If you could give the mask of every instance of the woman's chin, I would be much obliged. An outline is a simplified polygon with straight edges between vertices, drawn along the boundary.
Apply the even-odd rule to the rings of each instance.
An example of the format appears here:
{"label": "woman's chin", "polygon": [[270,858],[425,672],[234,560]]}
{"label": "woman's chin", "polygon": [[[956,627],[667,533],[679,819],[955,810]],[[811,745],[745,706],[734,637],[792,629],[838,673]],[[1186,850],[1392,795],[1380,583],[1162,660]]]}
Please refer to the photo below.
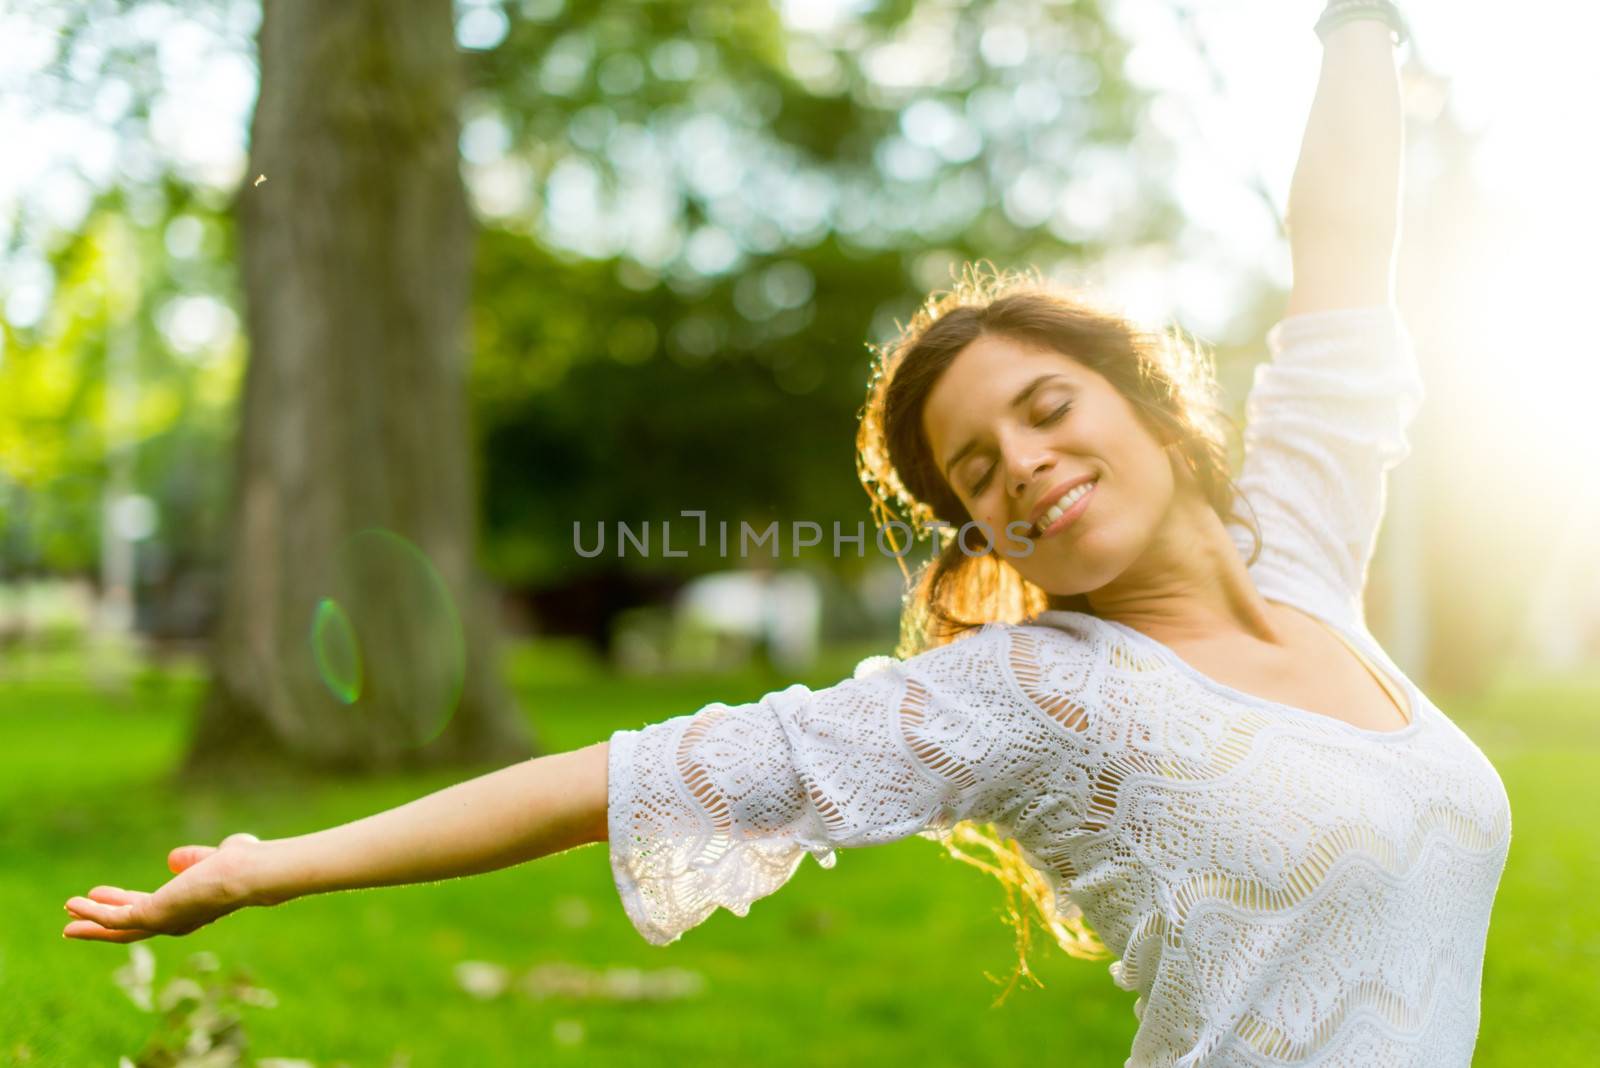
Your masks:
{"label": "woman's chin", "polygon": [[1071,548],[1070,560],[1060,557],[1053,567],[1049,549],[1050,542],[1046,541],[1036,546],[1033,568],[1019,569],[1026,580],[1044,590],[1049,597],[1062,599],[1083,596],[1098,590],[1113,582],[1125,570],[1113,561],[1102,561],[1099,566],[1085,567],[1094,554],[1079,543]]}

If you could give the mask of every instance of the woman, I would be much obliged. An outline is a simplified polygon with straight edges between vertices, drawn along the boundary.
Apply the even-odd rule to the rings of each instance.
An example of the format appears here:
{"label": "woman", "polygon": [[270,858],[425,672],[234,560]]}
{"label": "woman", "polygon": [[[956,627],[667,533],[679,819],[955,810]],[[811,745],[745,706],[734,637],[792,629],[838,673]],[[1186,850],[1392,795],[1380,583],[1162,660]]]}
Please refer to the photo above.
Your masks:
{"label": "woman", "polygon": [[861,426],[861,475],[880,504],[893,493],[921,519],[960,528],[919,583],[906,616],[904,659],[865,663],[854,678],[818,692],[797,685],[742,706],[717,705],[585,748],[507,768],[342,827],[265,843],[247,835],[172,851],[173,880],[150,895],[103,886],[68,901],[67,937],[116,942],[191,931],[234,910],[332,890],[433,880],[498,868],[605,839],[625,912],[648,940],[666,945],[721,906],[740,914],[785,883],[807,851],[831,867],[835,849],[948,833],[957,822],[991,823],[1042,886],[1062,945],[1081,949],[1085,919],[1115,957],[1114,980],[1141,996],[1131,1064],[1468,1064],[1475,1041],[1484,936],[1510,833],[1506,794],[1486,759],[1379,649],[1362,619],[1361,592],[1383,505],[1385,472],[1406,454],[1405,428],[1423,397],[1406,333],[1390,306],[1402,135],[1389,5],[1381,0],[1334,0],[1319,25],[1325,60],[1290,198],[1295,288],[1251,393],[1244,472],[1230,482],[1206,367],[1193,353],[1024,277],[975,275],[926,307],[883,357]]}

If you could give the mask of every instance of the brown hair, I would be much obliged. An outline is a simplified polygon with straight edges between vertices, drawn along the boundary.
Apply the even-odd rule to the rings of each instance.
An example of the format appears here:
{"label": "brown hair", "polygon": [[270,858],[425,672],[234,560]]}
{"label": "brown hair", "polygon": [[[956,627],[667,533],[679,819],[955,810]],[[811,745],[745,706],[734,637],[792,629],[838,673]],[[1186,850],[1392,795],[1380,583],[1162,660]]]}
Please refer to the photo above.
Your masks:
{"label": "brown hair", "polygon": [[[1131,403],[1142,422],[1181,457],[1218,517],[1246,525],[1255,540],[1252,563],[1262,548],[1258,525],[1234,509],[1239,497],[1229,471],[1228,433],[1235,425],[1217,403],[1214,367],[1207,353],[1177,333],[1152,332],[1072,291],[1049,282],[1035,271],[1001,272],[988,263],[967,264],[951,289],[931,294],[892,343],[871,347],[875,360],[857,436],[857,469],[880,530],[904,515],[904,528],[925,536],[936,519],[958,530],[972,519],[941,473],[923,431],[923,405],[941,375],[967,346],[982,336],[999,336],[1058,352],[1099,373]],[[948,531],[939,553],[908,580],[896,654],[904,658],[949,642],[988,622],[1019,622],[1047,609],[1090,610],[1085,595],[1055,596],[1023,578],[998,552],[978,551]],[[1016,906],[1019,891],[1031,901],[1039,919],[1064,951],[1074,956],[1103,957],[1105,949],[1072,908],[1056,914],[1050,885],[992,825],[959,824],[947,845],[951,854],[998,877],[1007,891],[1008,921],[1016,928],[1019,965],[999,1000],[1003,1001],[1021,975],[1039,983],[1028,969],[1029,920]],[[956,846],[976,845],[993,855],[984,861]]]}

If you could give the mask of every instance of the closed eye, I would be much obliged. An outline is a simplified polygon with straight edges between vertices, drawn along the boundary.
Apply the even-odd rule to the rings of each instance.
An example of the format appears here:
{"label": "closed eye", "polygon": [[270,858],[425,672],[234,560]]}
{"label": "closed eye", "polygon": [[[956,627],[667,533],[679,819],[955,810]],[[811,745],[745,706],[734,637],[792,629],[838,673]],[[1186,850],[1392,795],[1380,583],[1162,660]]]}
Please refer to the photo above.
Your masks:
{"label": "closed eye", "polygon": [[[1040,426],[1049,426],[1060,420],[1069,410],[1072,406],[1072,401],[1064,403],[1047,415],[1041,418],[1035,425]],[[991,465],[982,478],[970,488],[969,495],[976,497],[988,486],[994,472],[996,465]]]}
{"label": "closed eye", "polygon": [[1042,426],[1051,425],[1060,419],[1070,408],[1072,402],[1068,401],[1043,418],[1035,425]]}

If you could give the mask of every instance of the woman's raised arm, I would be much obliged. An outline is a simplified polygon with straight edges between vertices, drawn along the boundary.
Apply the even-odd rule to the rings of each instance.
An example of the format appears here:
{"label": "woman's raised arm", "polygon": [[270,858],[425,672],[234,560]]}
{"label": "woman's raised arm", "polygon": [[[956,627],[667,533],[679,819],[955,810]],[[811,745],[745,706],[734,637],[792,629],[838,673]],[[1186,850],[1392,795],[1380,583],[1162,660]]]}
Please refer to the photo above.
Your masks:
{"label": "woman's raised arm", "polygon": [[1356,20],[1338,26],[1326,35],[1320,76],[1291,187],[1287,214],[1294,278],[1286,315],[1390,303],[1392,296],[1394,250],[1398,235],[1403,139],[1403,120],[1399,79],[1390,28],[1378,20]]}

